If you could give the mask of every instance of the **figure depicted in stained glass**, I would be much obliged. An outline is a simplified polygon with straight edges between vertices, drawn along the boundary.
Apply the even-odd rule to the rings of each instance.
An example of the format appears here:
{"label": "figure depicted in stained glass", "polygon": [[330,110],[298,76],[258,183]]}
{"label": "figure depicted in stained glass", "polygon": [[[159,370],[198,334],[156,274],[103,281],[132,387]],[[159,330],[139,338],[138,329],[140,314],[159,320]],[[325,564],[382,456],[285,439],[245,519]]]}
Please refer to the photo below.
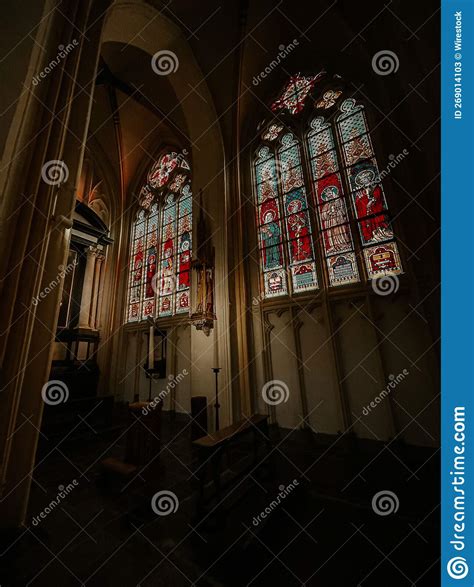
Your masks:
{"label": "figure depicted in stained glass", "polygon": [[268,200],[260,206],[260,224],[265,224],[265,219],[278,220],[279,218],[279,213],[276,199]]}
{"label": "figure depicted in stained glass", "polygon": [[[380,241],[392,238],[393,234],[389,226],[386,215],[382,214],[384,207],[384,200],[382,191],[379,185],[374,188],[366,188],[356,193],[355,202],[357,217],[361,219],[360,225],[363,237],[365,242]],[[368,218],[364,217],[371,216]]]}
{"label": "figure depicted in stained glass", "polygon": [[131,297],[131,301],[136,301],[140,300],[140,288],[142,279],[143,259],[143,243],[142,239],[139,239],[136,244],[136,250],[133,263],[132,286]]}
{"label": "figure depicted in stained glass", "polygon": [[162,262],[162,293],[171,293],[173,290],[173,258],[171,257],[172,253],[172,249],[168,249],[164,253],[165,257]]}
{"label": "figure depicted in stained glass", "polygon": [[178,249],[179,253],[179,267],[178,288],[181,289],[188,288],[190,284],[190,268],[191,264],[190,249],[190,236],[188,232],[186,232],[181,235]]}
{"label": "figure depicted in stained glass", "polygon": [[384,202],[381,188],[377,186],[374,188],[366,188],[361,190],[356,193],[355,202],[357,214],[357,218],[363,218],[370,215],[379,214],[384,210]]}
{"label": "figure depicted in stained glass", "polygon": [[360,221],[361,229],[365,243],[370,244],[368,243],[384,241],[393,238],[393,232],[390,227],[389,221],[385,215],[381,215],[379,216],[373,217]]}
{"label": "figure depicted in stained glass", "polygon": [[346,210],[344,202],[341,198],[337,198],[339,199],[331,200],[325,204],[321,205],[320,213],[322,225],[324,229],[334,227],[347,222],[347,217]]}
{"label": "figure depicted in stained glass", "polygon": [[311,247],[307,217],[305,212],[298,213],[288,217],[289,237],[291,241],[292,262],[299,262],[311,258]]}
{"label": "figure depicted in stained glass", "polygon": [[155,245],[149,248],[147,255],[146,285],[145,286],[145,298],[152,298],[154,295],[153,283],[153,279],[156,273],[156,250]]}
{"label": "figure depicted in stained glass", "polygon": [[324,232],[325,248],[327,255],[346,251],[352,247],[352,245],[349,233],[349,228],[347,224],[345,224],[329,229]]}
{"label": "figure depicted in stained glass", "polygon": [[317,204],[322,204],[335,199],[342,195],[342,189],[339,174],[334,174],[326,176],[325,178],[316,181]]}
{"label": "figure depicted in stained glass", "polygon": [[268,211],[264,219],[265,223],[261,228],[261,232],[262,244],[264,248],[263,252],[265,269],[271,269],[281,265],[281,254],[279,245],[281,238],[281,234],[279,226],[274,220],[275,217],[272,211]]}

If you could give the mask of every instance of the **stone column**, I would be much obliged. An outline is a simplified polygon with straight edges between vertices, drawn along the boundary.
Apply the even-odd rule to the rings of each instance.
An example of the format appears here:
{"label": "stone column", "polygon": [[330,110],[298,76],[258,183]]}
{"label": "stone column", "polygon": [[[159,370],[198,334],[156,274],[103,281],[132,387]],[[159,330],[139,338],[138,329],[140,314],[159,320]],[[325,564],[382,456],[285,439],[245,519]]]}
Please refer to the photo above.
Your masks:
{"label": "stone column", "polygon": [[87,248],[86,253],[87,258],[86,262],[81,299],[78,328],[83,329],[94,329],[94,316],[93,311],[95,294],[94,290],[95,282],[95,277],[97,268],[96,261],[98,252],[96,247],[92,246]]}
{"label": "stone column", "polygon": [[105,254],[98,254],[96,261],[96,278],[97,288],[96,286],[95,304],[93,312],[93,317],[94,319],[93,326],[96,330],[100,330],[101,326],[101,319],[100,319],[102,307],[104,278],[104,268]]}
{"label": "stone column", "polygon": [[[45,388],[49,375],[62,286],[58,285],[36,306],[31,301],[57,278],[59,267],[67,262],[77,182],[80,175],[92,103],[100,47],[101,15],[109,3],[105,0],[85,0],[80,3],[69,3],[59,8],[48,5],[38,30],[44,32],[41,41],[43,63],[35,65],[35,71],[41,71],[57,52],[58,38],[70,43],[77,38],[78,44],[51,76],[37,87],[46,94],[41,103],[46,104],[39,113],[34,103],[36,124],[25,130],[24,144],[30,149],[29,162],[18,170],[18,186],[7,186],[2,195],[4,202],[11,202],[17,216],[8,222],[18,229],[13,232],[16,242],[8,261],[10,273],[8,290],[4,291],[4,303],[10,310],[5,328],[0,406],[0,443],[1,473],[0,526],[5,527],[19,527],[25,522],[31,479],[34,472],[36,450],[44,405]],[[45,162],[61,161],[68,171],[57,184],[43,180],[42,171]],[[19,205],[20,193],[31,193],[31,198]],[[31,86],[31,79],[25,77],[25,86]]]}

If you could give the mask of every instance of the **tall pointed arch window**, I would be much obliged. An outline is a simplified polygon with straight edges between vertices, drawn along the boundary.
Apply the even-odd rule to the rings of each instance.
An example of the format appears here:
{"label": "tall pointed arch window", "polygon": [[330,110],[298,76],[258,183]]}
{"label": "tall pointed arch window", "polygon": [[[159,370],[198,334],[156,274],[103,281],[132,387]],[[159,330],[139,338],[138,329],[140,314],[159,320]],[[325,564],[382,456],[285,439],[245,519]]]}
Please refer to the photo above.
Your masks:
{"label": "tall pointed arch window", "polygon": [[324,71],[315,76],[293,76],[272,105],[272,109],[278,115],[263,125],[254,161],[254,175],[263,297],[268,298],[317,289],[320,282],[332,287],[352,284],[384,275],[403,273],[400,258],[389,216],[389,212],[363,106],[351,97],[346,97],[342,81],[336,75],[331,82]]}
{"label": "tall pointed arch window", "polygon": [[140,207],[131,229],[128,297],[126,321],[131,322],[143,320],[149,317],[166,317],[189,312],[190,304],[189,294],[192,245],[192,194],[190,180],[190,166],[184,156],[175,152],[170,152],[161,156],[150,170],[140,192]]}

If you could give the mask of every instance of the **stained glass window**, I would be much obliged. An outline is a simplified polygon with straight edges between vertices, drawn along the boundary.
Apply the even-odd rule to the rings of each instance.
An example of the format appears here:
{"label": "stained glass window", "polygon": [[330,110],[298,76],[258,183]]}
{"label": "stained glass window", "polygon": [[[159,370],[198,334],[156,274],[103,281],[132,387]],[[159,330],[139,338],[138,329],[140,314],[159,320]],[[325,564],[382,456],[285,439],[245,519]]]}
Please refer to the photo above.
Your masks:
{"label": "stained glass window", "polygon": [[350,197],[362,248],[366,267],[369,278],[375,278],[382,275],[402,273],[402,269],[397,246],[389,217],[387,204],[370,136],[363,106],[357,105],[355,100],[351,98],[343,101],[340,107],[341,112],[337,119],[337,123],[342,152],[343,165],[350,193]]}
{"label": "stained glass window", "polygon": [[[258,234],[262,279],[263,297],[268,298],[316,289],[318,285],[318,271],[325,275],[327,284],[333,287],[359,282],[364,275],[369,279],[388,274],[402,273],[400,257],[389,217],[387,202],[381,182],[363,107],[352,98],[345,98],[343,88],[318,90],[318,82],[323,73],[311,77],[293,76],[272,106],[272,111],[285,110],[293,115],[302,111],[309,96],[316,113],[308,115],[307,131],[303,133],[303,142],[286,118],[277,115],[264,129],[260,137],[266,142],[258,147],[254,167]],[[322,267],[317,267],[316,258],[321,259]],[[326,110],[330,112],[330,119],[325,118]],[[315,242],[320,250],[316,256]]]}
{"label": "stained glass window", "polygon": [[164,154],[151,169],[139,197],[140,209],[131,230],[129,273],[129,290],[127,312],[127,321],[138,321],[151,317],[163,317],[189,312],[190,302],[189,298],[192,245],[192,194],[190,182],[189,164],[182,154],[173,152]]}

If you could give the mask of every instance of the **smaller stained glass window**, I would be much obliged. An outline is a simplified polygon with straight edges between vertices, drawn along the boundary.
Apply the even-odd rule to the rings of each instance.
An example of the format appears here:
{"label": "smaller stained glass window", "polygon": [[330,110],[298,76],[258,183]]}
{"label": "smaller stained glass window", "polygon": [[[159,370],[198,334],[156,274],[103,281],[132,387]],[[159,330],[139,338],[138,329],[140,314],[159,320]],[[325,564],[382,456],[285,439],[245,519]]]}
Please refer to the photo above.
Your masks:
{"label": "smaller stained glass window", "polygon": [[141,188],[139,200],[141,208],[132,227],[130,252],[127,321],[143,320],[150,316],[164,317],[188,312],[190,307],[189,295],[192,246],[192,194],[189,175],[189,165],[183,155],[173,152],[164,154],[153,167],[148,175],[148,182]]}
{"label": "smaller stained glass window", "polygon": [[339,90],[335,91],[333,90],[329,90],[323,94],[321,100],[316,103],[316,108],[322,108],[326,109],[330,108],[335,105],[336,102],[342,93],[343,92]]}
{"label": "smaller stained glass window", "polygon": [[267,128],[267,129],[262,135],[262,139],[264,140],[271,141],[275,140],[283,129],[283,125],[277,124],[270,124]]}

